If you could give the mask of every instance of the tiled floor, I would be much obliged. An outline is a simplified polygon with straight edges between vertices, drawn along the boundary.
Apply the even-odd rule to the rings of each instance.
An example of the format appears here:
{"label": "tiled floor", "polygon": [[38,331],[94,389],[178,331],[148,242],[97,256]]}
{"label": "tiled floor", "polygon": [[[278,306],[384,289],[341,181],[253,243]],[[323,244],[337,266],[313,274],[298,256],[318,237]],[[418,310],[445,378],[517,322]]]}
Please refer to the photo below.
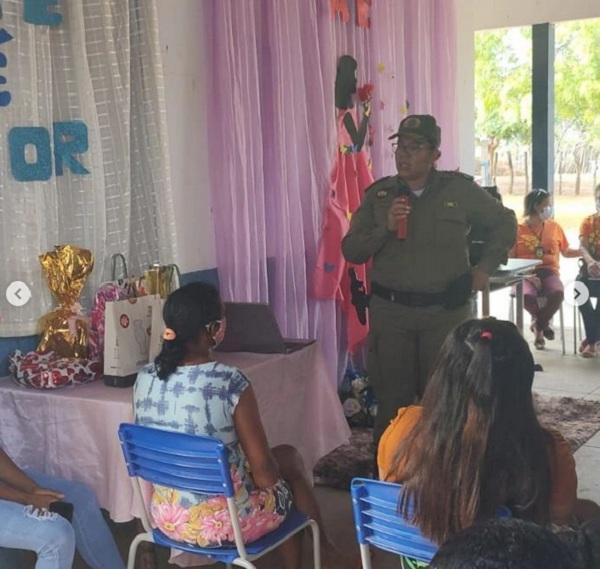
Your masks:
{"label": "tiled floor", "polygon": [[[572,353],[562,356],[560,349],[560,341],[549,343],[547,351],[535,353],[536,361],[543,366],[544,371],[536,375],[534,389],[540,393],[552,396],[566,396],[587,398],[600,401],[600,358],[593,360],[584,360],[572,354],[573,350],[572,336],[567,337],[567,349]],[[352,520],[350,499],[348,493],[325,488],[317,488],[316,493],[323,512],[324,519],[334,541],[346,551],[358,554]],[[600,432],[579,449],[575,455],[579,480],[579,496],[600,502]],[[397,558],[378,552],[373,562],[376,569],[399,569],[399,564]],[[114,529],[119,543],[125,557],[132,530],[131,525],[120,525]],[[278,569],[277,557],[270,557],[256,564],[262,569]],[[159,569],[170,567],[166,561],[166,553],[162,551],[158,552],[159,561]],[[309,550],[307,545],[303,569],[310,568]],[[73,566],[77,569],[85,569],[86,565],[79,560]]]}
{"label": "tiled floor", "polygon": [[[544,372],[535,374],[534,389],[540,393],[551,396],[566,396],[596,400],[600,402],[600,358],[591,359],[587,360],[573,354],[572,331],[567,330],[567,355],[562,356],[558,340],[550,344],[548,350],[536,353],[536,361],[544,367]],[[600,504],[600,434],[599,432],[575,453],[575,458],[579,481],[579,497],[591,499]]]}

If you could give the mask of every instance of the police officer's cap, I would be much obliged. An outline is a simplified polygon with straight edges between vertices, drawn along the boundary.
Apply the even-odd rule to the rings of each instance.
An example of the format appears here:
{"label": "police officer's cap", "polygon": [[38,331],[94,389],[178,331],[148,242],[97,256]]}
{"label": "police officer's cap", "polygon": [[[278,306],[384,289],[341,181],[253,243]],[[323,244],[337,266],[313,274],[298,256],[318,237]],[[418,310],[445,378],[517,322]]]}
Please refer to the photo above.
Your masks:
{"label": "police officer's cap", "polygon": [[396,133],[388,138],[391,140],[399,137],[403,135],[408,135],[417,136],[425,139],[436,148],[439,148],[441,141],[441,130],[433,116],[429,115],[409,115],[402,120]]}

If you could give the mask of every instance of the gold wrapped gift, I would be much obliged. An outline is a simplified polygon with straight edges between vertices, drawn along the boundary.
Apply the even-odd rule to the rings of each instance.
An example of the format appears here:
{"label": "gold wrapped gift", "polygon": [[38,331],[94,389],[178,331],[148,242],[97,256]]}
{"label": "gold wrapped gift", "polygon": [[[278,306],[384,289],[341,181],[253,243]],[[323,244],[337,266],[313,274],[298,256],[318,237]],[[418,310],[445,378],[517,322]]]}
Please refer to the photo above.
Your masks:
{"label": "gold wrapped gift", "polygon": [[153,264],[144,273],[144,278],[143,283],[146,294],[153,295],[159,295],[163,300],[172,292],[179,287],[180,281],[180,272],[178,266],[174,264],[167,265]]}
{"label": "gold wrapped gift", "polygon": [[87,279],[93,268],[94,262],[91,251],[71,245],[55,246],[54,251],[48,252],[40,256],[40,262],[51,292],[58,302],[58,308],[43,317],[40,321],[42,330],[41,337],[37,350],[42,352],[53,351],[63,357],[88,358],[88,325],[87,318],[83,316],[79,302],[80,296]]}

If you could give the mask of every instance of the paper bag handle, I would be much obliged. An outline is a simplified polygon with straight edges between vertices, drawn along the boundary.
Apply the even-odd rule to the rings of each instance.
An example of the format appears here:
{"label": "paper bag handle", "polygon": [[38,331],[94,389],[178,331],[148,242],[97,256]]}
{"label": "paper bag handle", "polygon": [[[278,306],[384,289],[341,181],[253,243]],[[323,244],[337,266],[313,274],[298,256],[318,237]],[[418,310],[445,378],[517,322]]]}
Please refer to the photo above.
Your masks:
{"label": "paper bag handle", "polygon": [[181,284],[181,272],[177,264],[173,263],[172,266],[174,268],[174,272],[173,277],[175,278],[176,282],[174,288],[173,286],[173,290],[180,288]]}
{"label": "paper bag handle", "polygon": [[122,275],[121,279],[124,280],[128,278],[128,272],[127,265],[125,257],[121,252],[116,254],[112,255],[111,259],[112,263],[111,277],[112,281],[117,281],[117,263],[120,259],[122,271],[123,275]]}

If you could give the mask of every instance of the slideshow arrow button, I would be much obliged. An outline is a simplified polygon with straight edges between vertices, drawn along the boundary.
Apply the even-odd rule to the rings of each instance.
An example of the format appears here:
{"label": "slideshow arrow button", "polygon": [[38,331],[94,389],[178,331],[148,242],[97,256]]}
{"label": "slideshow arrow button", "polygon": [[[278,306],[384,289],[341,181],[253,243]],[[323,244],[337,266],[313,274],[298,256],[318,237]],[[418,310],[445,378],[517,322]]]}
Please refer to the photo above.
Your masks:
{"label": "slideshow arrow button", "polygon": [[31,291],[27,284],[21,281],[14,281],[7,287],[5,295],[7,300],[12,306],[19,307],[23,307],[28,303],[32,296]]}
{"label": "slideshow arrow button", "polygon": [[574,281],[565,286],[564,297],[565,301],[568,303],[579,307],[587,303],[590,297],[589,289],[583,282],[579,281]]}

